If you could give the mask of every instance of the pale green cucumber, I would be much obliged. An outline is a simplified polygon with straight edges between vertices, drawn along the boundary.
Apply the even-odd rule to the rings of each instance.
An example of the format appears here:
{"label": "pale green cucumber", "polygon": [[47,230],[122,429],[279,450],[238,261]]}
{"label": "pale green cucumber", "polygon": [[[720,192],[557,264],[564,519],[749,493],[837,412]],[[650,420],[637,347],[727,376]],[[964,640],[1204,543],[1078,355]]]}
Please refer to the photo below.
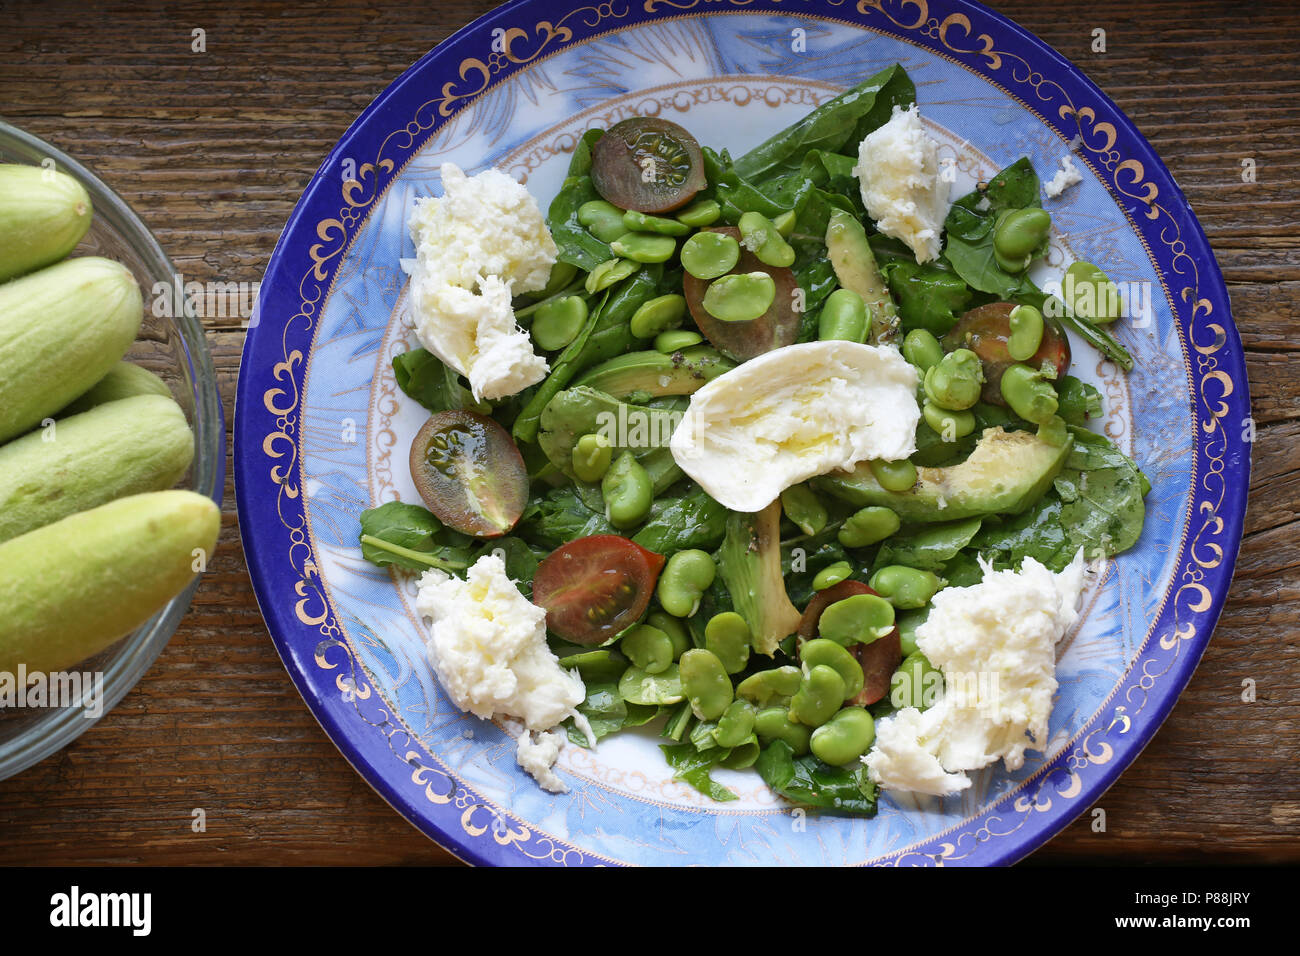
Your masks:
{"label": "pale green cucumber", "polygon": [[43,167],[0,164],[0,282],[19,276],[59,261],[71,253],[90,227],[93,213],[91,199],[81,183],[67,174]]}
{"label": "pale green cucumber", "polygon": [[14,672],[21,663],[30,671],[57,671],[79,663],[137,628],[186,586],[211,557],[219,531],[220,511],[212,500],[193,492],[172,490],[128,497],[73,515],[0,545],[0,671]]}
{"label": "pale green cucumber", "polygon": [[113,401],[29,433],[0,448],[0,543],[69,516],[126,496],[172,488],[189,467],[194,454],[193,436],[182,410],[172,399],[150,394]]}
{"label": "pale green cucumber", "polygon": [[146,369],[126,360],[117,364],[94,386],[58,413],[59,418],[82,413],[100,405],[139,395],[159,395],[171,398],[171,390],[160,377]]}
{"label": "pale green cucumber", "polygon": [[132,274],[121,264],[97,256],[71,259],[0,285],[0,443],[14,437],[41,423],[91,388],[117,364],[136,338],[143,316],[142,294]]}

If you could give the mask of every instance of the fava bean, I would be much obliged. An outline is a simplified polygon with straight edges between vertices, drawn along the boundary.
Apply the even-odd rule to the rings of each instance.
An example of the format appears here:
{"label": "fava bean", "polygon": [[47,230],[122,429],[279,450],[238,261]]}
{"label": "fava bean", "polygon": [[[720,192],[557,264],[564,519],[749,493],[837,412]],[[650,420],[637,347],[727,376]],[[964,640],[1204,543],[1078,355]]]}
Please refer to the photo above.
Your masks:
{"label": "fava bean", "polygon": [[869,462],[870,470],[878,483],[887,491],[902,492],[911,490],[917,482],[917,473],[914,464],[905,458],[895,461],[888,461],[881,459],[876,459]]}
{"label": "fava bean", "polygon": [[1041,423],[1037,430],[1038,437],[1047,443],[1056,447],[1063,447],[1069,439],[1069,432],[1065,420],[1059,415],[1053,415],[1048,421]]}
{"label": "fava bean", "polygon": [[703,305],[706,311],[720,321],[729,322],[752,321],[767,312],[775,298],[775,283],[770,274],[763,272],[725,274],[708,285],[703,298]]}
{"label": "fava bean", "polygon": [[930,608],[920,608],[899,613],[896,617],[896,625],[899,630],[901,653],[905,657],[917,651],[916,636],[916,630],[928,617]]}
{"label": "fava bean", "polygon": [[681,658],[679,666],[682,689],[696,717],[701,720],[716,720],[723,714],[734,699],[733,685],[722,663],[715,654],[705,649],[695,648],[685,652]]}
{"label": "fava bean", "polygon": [[736,688],[736,694],[759,707],[766,707],[779,702],[783,704],[797,692],[802,679],[802,672],[794,666],[786,665],[781,667],[760,671],[744,679]]}
{"label": "fava bean", "polygon": [[775,740],[781,740],[791,747],[794,756],[801,756],[808,753],[811,733],[809,728],[793,722],[790,718],[788,711],[785,707],[768,707],[757,711],[754,728],[761,741],[768,742]]}
{"label": "fava bean", "polygon": [[610,287],[627,278],[637,271],[639,264],[631,260],[615,258],[601,263],[594,267],[585,280],[585,287],[588,293],[595,293]]}
{"label": "fava bean", "polygon": [[837,539],[842,546],[850,548],[865,547],[883,540],[898,531],[901,522],[897,514],[890,509],[882,506],[870,506],[861,509],[845,520],[837,534]]}
{"label": "fava bean", "polygon": [[789,714],[790,720],[809,727],[816,727],[826,722],[840,707],[845,698],[845,682],[835,670],[825,665],[816,665],[805,673],[799,689],[791,699]]}
{"label": "fava bean", "polygon": [[772,222],[781,236],[788,239],[793,232],[797,221],[796,213],[792,210],[789,210],[772,219]]}
{"label": "fava bean", "polygon": [[687,549],[674,554],[669,558],[660,575],[656,593],[661,606],[670,614],[680,618],[691,617],[697,611],[704,592],[713,582],[716,575],[716,566],[713,559],[707,552],[697,549]]}
{"label": "fava bean", "polygon": [[684,696],[678,665],[675,664],[656,674],[651,674],[635,666],[629,667],[620,678],[618,685],[620,696],[629,703],[644,705],[659,705],[674,704],[682,701]]}
{"label": "fava bean", "polygon": [[1009,314],[1009,327],[1010,333],[1007,340],[1007,351],[1012,359],[1023,362],[1028,360],[1040,349],[1044,332],[1044,320],[1041,311],[1031,305],[1023,304],[1016,306]]}
{"label": "fava bean", "polygon": [[969,410],[955,411],[940,407],[927,400],[923,405],[922,414],[927,425],[945,441],[955,441],[973,432],[977,424],[974,414]]}
{"label": "fava bean", "polygon": [[1051,215],[1039,207],[1027,207],[1005,214],[997,226],[993,238],[993,247],[996,261],[1006,272],[1021,272],[1028,266],[1033,254],[1046,240],[1050,232]]}
{"label": "fava bean", "polygon": [[569,263],[557,261],[552,267],[547,283],[543,289],[532,294],[538,301],[543,300],[557,294],[568,286],[577,276],[577,267]]}
{"label": "fava bean", "polygon": [[685,298],[679,294],[666,294],[646,301],[638,308],[629,321],[629,330],[633,336],[642,339],[654,338],[660,333],[680,325],[686,314],[687,306]]}
{"label": "fava bean", "polygon": [[589,433],[579,438],[571,453],[573,470],[577,478],[583,481],[593,483],[601,481],[608,470],[612,460],[612,448],[607,437],[600,433]]}
{"label": "fava bean", "polygon": [[824,590],[849,578],[853,572],[852,566],[846,561],[839,561],[827,566],[819,571],[812,582],[812,586],[815,591]]}
{"label": "fava bean", "polygon": [[673,663],[673,643],[665,632],[647,624],[638,624],[629,629],[620,640],[620,648],[633,664],[650,674],[660,673]]}
{"label": "fava bean", "polygon": [[662,235],[676,237],[688,234],[692,229],[689,225],[678,220],[661,217],[634,210],[629,210],[623,213],[623,223],[628,232],[654,233]]}
{"label": "fava bean", "polygon": [[959,411],[972,407],[979,399],[984,378],[980,359],[974,351],[962,348],[946,354],[940,362],[926,371],[923,380],[924,391],[928,399],[942,408]]}
{"label": "fava bean", "polygon": [[1119,289],[1099,267],[1086,261],[1080,261],[1072,264],[1066,271],[1062,286],[1063,297],[1073,313],[1103,324],[1115,321],[1119,316],[1121,309]]}
{"label": "fava bean", "polygon": [[828,521],[828,513],[826,508],[808,486],[800,484],[791,486],[781,493],[780,498],[785,516],[805,534],[816,535],[824,528]]}
{"label": "fava bean", "polygon": [[864,688],[864,673],[861,665],[855,657],[839,643],[823,638],[817,638],[803,642],[799,652],[800,660],[807,667],[828,666],[839,674],[845,685],[844,700],[852,699]]}
{"label": "fava bean", "polygon": [[742,243],[760,262],[776,267],[788,267],[795,262],[795,253],[771,220],[757,212],[750,211],[742,214],[737,222],[742,238]]}
{"label": "fava bean", "polygon": [[700,333],[688,330],[673,330],[660,333],[654,339],[654,349],[662,353],[669,354],[691,347],[700,343],[704,340]]}
{"label": "fava bean", "polygon": [[623,210],[603,200],[592,200],[581,205],[577,213],[579,223],[595,236],[609,244],[629,231],[623,221]]}
{"label": "fava bean", "polygon": [[747,701],[739,699],[733,701],[720,716],[713,734],[714,739],[719,747],[732,748],[741,745],[754,731],[756,709]]}
{"label": "fava bean", "polygon": [[584,680],[591,683],[617,681],[628,668],[628,662],[621,656],[617,656],[608,647],[567,655],[559,660],[562,667],[575,668]]}
{"label": "fava bean", "polygon": [[743,670],[748,662],[752,637],[751,631],[743,616],[733,611],[718,613],[707,622],[705,629],[705,648],[713,653],[722,663],[727,674],[734,674]]}
{"label": "fava bean", "polygon": [[662,611],[649,613],[646,619],[647,624],[664,632],[672,643],[672,657],[674,661],[678,660],[682,654],[692,646],[690,637],[680,620]]}
{"label": "fava bean", "polygon": [[601,479],[601,488],[606,506],[607,518],[614,527],[623,530],[639,524],[649,514],[653,501],[653,484],[647,472],[630,451],[624,451],[614,461]]}
{"label": "fava bean", "polygon": [[1024,420],[1041,425],[1049,421],[1057,413],[1059,402],[1055,388],[1043,378],[1041,371],[1018,363],[1008,367],[1004,370],[1000,385],[1001,394],[1009,407]]}
{"label": "fava bean", "polygon": [[721,217],[721,206],[714,200],[706,199],[695,202],[676,213],[677,220],[690,227],[699,228],[711,225]]}
{"label": "fava bean", "polygon": [[869,586],[897,609],[911,609],[924,607],[930,599],[946,582],[933,572],[920,570],[902,565],[888,565],[877,570],[870,579]]}
{"label": "fava bean", "polygon": [[729,273],[738,263],[740,255],[740,244],[733,236],[714,232],[698,232],[684,241],[680,255],[683,268],[694,277],[703,280],[711,280]]}
{"label": "fava bean", "polygon": [[825,723],[814,730],[810,738],[810,750],[822,762],[833,766],[842,766],[857,760],[870,748],[875,738],[874,719],[868,711],[860,707],[846,707],[837,712]]}
{"label": "fava bean", "polygon": [[926,329],[913,329],[906,334],[902,346],[902,352],[906,360],[923,373],[940,362],[944,354],[942,347],[937,338]]}
{"label": "fava bean", "polygon": [[651,233],[630,232],[611,243],[611,250],[618,256],[640,263],[662,263],[671,258],[676,251],[676,241],[673,237]]}
{"label": "fava bean", "polygon": [[868,314],[865,302],[859,294],[850,289],[840,288],[832,292],[823,304],[818,323],[818,339],[822,341],[839,340],[850,341],[860,344],[865,342],[869,326]]}
{"label": "fava bean", "polygon": [[834,602],[825,608],[818,622],[818,633],[821,638],[830,640],[844,647],[860,643],[869,644],[889,633],[894,628],[895,607],[883,597],[873,594],[859,594]]}
{"label": "fava bean", "polygon": [[930,663],[923,653],[915,651],[904,659],[891,679],[890,701],[896,708],[915,707],[924,711],[937,701],[943,690],[943,674]]}
{"label": "fava bean", "polygon": [[576,295],[569,295],[545,302],[538,307],[531,326],[532,337],[540,348],[547,351],[559,350],[571,343],[581,330],[588,317],[588,308],[584,299]]}

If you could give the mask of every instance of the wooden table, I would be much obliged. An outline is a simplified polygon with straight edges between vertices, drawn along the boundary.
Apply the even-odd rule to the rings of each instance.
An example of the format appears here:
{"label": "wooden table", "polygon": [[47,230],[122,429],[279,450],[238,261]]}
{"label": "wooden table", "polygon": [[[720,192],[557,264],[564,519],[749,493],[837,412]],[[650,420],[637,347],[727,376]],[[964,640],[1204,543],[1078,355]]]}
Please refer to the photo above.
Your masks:
{"label": "wooden table", "polygon": [[[1093,833],[1087,813],[1033,857],[1035,862],[1300,862],[1300,648],[1300,369],[1292,336],[1300,329],[1300,84],[1294,59],[1300,9],[1284,2],[1244,15],[1237,4],[1199,0],[1099,0],[1066,8],[1039,0],[1015,0],[994,5],[1081,66],[1127,112],[1163,157],[1201,219],[1224,271],[1247,353],[1258,433],[1246,534],[1230,599],[1204,659],[1173,714],[1141,757],[1097,803],[1107,811],[1107,832]],[[0,114],[87,163],[135,207],[189,281],[257,282],[296,199],[333,143],[374,96],[429,48],[493,5],[483,0],[445,0],[436,4],[251,2],[88,5],[74,2],[1,3]],[[454,863],[385,804],[334,749],[294,689],[268,637],[247,576],[229,479],[221,543],[189,615],[152,670],[115,710],[68,748],[0,786],[0,854],[6,864]],[[206,326],[229,419],[244,336],[238,321],[215,319]],[[1106,53],[1092,53],[1093,29],[1106,30]],[[1256,681],[1257,700],[1241,701],[1243,678]],[[206,53],[191,52],[194,29],[205,30]],[[1257,182],[1242,182],[1243,158],[1256,165]],[[191,831],[194,809],[206,813],[206,832]]]}

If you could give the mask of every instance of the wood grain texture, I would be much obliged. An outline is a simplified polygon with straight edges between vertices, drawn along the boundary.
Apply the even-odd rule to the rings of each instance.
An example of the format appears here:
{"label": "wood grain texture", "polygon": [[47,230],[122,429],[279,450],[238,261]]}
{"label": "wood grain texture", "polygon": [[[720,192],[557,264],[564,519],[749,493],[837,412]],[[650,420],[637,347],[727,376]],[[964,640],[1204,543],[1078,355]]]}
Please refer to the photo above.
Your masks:
{"label": "wood grain texture", "polygon": [[[1300,647],[1300,370],[1295,339],[1300,302],[1300,91],[1294,56],[1300,9],[1285,3],[1251,5],[1199,0],[1102,0],[1072,7],[1017,0],[994,5],[1079,65],[1134,120],[1171,169],[1208,234],[1228,284],[1246,351],[1258,433],[1246,533],[1231,595],[1201,666],[1169,719],[1141,757],[1095,805],[1106,809],[1106,833],[1093,833],[1087,813],[1031,858],[1034,863],[1300,862]],[[419,5],[341,0],[331,3],[5,3],[0,13],[0,114],[85,161],[134,206],[187,277],[198,281],[257,282],[301,189],[351,120],[393,79],[437,42],[494,5],[476,0]],[[389,808],[334,749],[299,698],[275,652],[251,592],[229,483],[221,542],[190,613],[154,667],[114,711],[65,750],[0,786],[0,845],[7,864],[216,863],[443,864],[456,862]],[[229,420],[244,337],[237,319],[209,319],[209,337]],[[1107,53],[1091,53],[1092,30],[1106,30]],[[194,28],[206,30],[207,53],[189,50]],[[1241,181],[1242,158],[1256,161],[1257,183]],[[1245,677],[1257,681],[1257,701],[1240,701]],[[206,811],[207,832],[191,832],[193,809]]]}

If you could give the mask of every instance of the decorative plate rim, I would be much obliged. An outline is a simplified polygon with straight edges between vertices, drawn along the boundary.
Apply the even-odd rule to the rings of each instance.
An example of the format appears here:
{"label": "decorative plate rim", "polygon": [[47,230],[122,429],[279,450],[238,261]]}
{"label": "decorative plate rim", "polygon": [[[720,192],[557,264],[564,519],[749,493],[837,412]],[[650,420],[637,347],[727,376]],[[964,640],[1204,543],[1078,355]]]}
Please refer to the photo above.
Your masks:
{"label": "decorative plate rim", "polygon": [[[1169,679],[1133,734],[1111,748],[1096,720],[1105,705],[1071,739],[1080,745],[1065,748],[1013,791],[1000,796],[961,824],[975,844],[964,854],[942,839],[952,828],[868,862],[896,865],[902,862],[1012,864],[1061,831],[1112,785],[1155,735],[1188,682],[1206,647],[1225,600],[1241,539],[1251,459],[1245,439],[1234,441],[1224,421],[1235,411],[1245,421],[1250,405],[1241,346],[1225,286],[1207,238],[1174,180],[1128,117],[1089,78],[1043,42],[1004,17],[968,0],[813,0],[798,15],[856,26],[918,46],[968,69],[1030,110],[1067,143],[1074,139],[1061,124],[1072,117],[1083,157],[1124,212],[1155,266],[1172,311],[1184,357],[1199,363],[1200,381],[1189,381],[1194,433],[1188,517],[1161,607],[1131,662],[1106,699],[1139,689],[1146,696],[1147,666],[1173,652],[1161,674]],[[553,0],[513,0],[467,25],[414,63],[359,114],[308,183],[270,257],[258,309],[242,353],[246,361],[269,331],[259,320],[265,314],[288,315],[281,330],[282,360],[257,382],[241,369],[234,420],[235,493],[243,529],[243,545],[259,606],[284,665],[313,714],[344,757],[381,796],[419,830],[465,861],[483,863],[601,863],[609,858],[577,847],[541,859],[512,851],[518,833],[482,840],[490,826],[477,826],[469,819],[484,804],[468,803],[460,823],[465,835],[436,824],[428,803],[418,803],[411,786],[399,787],[392,768],[394,735],[408,733],[385,718],[390,754],[352,739],[357,715],[327,698],[305,666],[329,653],[329,603],[318,618],[304,611],[317,587],[310,541],[282,521],[282,494],[296,503],[300,490],[288,484],[298,466],[294,415],[309,355],[289,347],[294,320],[304,320],[309,334],[355,232],[404,163],[441,125],[500,81],[566,47],[631,26],[690,16],[702,0],[645,0],[641,15],[632,0],[566,8]],[[382,112],[410,103],[416,120],[388,134],[383,145],[404,132],[402,163],[383,158],[360,166],[360,181],[342,185],[343,208],[326,172],[361,145],[374,146],[366,127]],[[526,44],[540,43],[528,56],[508,54],[488,62],[463,54],[474,33],[482,39],[501,27]],[[780,0],[710,0],[700,13],[792,15]],[[283,546],[272,556],[257,518],[277,517],[291,556],[305,549],[301,565],[284,567]],[[1167,220],[1157,234],[1170,258],[1158,254],[1137,216]],[[416,90],[429,77],[459,77],[469,92],[456,92],[457,79],[441,84],[441,99]],[[1064,772],[1065,789],[1054,788],[1062,796],[1087,798],[1067,807],[1053,807],[1048,781]],[[1065,97],[1055,117],[1042,111],[1029,100],[1050,105],[1053,88]],[[999,833],[994,826],[1012,811],[1023,817],[1021,825]],[[428,769],[407,755],[413,784]],[[997,839],[1037,820],[1018,840]],[[437,107],[427,128],[417,120],[421,110]],[[1182,275],[1189,283],[1175,296],[1169,282]],[[514,24],[536,18],[533,38]],[[1073,770],[1101,766],[1086,783]],[[443,804],[458,792],[483,800],[458,782]],[[1045,61],[1053,69],[1050,79],[1030,64]],[[299,598],[291,614],[284,601],[291,592]],[[1182,599],[1189,617],[1180,622],[1177,605]],[[1184,258],[1192,267],[1191,277],[1177,266]],[[1198,531],[1193,524],[1198,509],[1204,516]],[[278,440],[293,446],[275,453]]]}

